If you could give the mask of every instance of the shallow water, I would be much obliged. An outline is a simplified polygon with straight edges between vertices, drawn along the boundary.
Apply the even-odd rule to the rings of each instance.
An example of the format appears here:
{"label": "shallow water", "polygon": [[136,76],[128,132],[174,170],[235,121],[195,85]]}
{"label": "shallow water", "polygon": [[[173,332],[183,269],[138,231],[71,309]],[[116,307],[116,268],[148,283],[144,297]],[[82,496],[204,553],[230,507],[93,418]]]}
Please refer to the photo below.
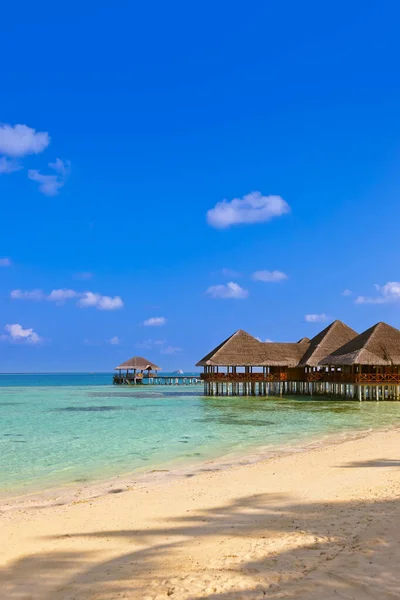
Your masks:
{"label": "shallow water", "polygon": [[293,446],[332,435],[397,425],[400,418],[400,402],[358,402],[322,400],[298,397],[274,398],[211,398],[202,396],[202,386],[135,387],[131,388],[108,385],[112,375],[97,375],[24,375],[12,376],[0,375],[0,492],[14,492],[35,491],[64,484],[87,482],[157,468],[170,468],[218,457],[236,457],[256,450],[271,451],[282,446]]}

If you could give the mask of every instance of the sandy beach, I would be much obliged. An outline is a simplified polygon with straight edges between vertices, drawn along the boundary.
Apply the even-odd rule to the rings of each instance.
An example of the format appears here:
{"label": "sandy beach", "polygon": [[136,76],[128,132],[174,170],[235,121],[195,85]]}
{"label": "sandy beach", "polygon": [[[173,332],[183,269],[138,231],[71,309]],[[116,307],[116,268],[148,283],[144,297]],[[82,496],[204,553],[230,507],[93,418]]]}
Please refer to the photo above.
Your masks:
{"label": "sandy beach", "polygon": [[400,485],[399,430],[372,433],[361,438],[246,465],[240,464],[222,469],[212,463],[179,478],[156,480],[140,487],[111,487],[107,495],[68,501],[56,498],[48,505],[40,504],[10,509],[10,504],[2,508],[0,537],[1,561],[0,581],[1,599],[36,600],[108,600],[120,598],[151,600],[169,598],[223,600],[270,598],[341,598],[345,599],[400,598]]}

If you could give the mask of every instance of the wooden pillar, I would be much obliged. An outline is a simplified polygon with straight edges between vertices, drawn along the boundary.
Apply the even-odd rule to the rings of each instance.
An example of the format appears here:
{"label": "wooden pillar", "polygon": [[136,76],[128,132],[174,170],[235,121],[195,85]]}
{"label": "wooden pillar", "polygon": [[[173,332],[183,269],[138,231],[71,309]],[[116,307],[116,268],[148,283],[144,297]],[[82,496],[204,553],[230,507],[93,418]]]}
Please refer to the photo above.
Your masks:
{"label": "wooden pillar", "polygon": [[265,396],[266,394],[266,381],[265,383],[266,375],[266,368],[267,367],[263,366],[263,374],[262,391],[262,395]]}
{"label": "wooden pillar", "polygon": [[[238,388],[239,384],[240,383],[236,382],[234,384],[234,394],[237,395],[238,393]],[[237,368],[235,365],[234,369],[234,373],[236,376],[237,372]]]}

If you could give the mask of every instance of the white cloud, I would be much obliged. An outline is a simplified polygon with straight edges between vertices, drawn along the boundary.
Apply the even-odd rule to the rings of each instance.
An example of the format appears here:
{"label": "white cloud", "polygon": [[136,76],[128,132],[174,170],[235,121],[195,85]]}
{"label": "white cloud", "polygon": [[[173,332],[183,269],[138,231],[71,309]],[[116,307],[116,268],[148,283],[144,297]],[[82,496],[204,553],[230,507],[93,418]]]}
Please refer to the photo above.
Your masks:
{"label": "white cloud", "polygon": [[10,267],[12,265],[12,261],[9,258],[5,257],[4,258],[0,258],[0,267]]}
{"label": "white cloud", "polygon": [[78,296],[78,293],[73,290],[67,289],[60,289],[52,290],[48,296],[43,291],[38,289],[29,291],[25,291],[18,289],[11,291],[10,296],[12,299],[25,300],[34,300],[39,301],[46,300],[53,301],[57,303],[62,303],[67,300]]}
{"label": "white cloud", "polygon": [[163,345],[167,342],[164,340],[155,340],[154,343],[156,345]]}
{"label": "white cloud", "polygon": [[165,317],[153,317],[146,319],[143,324],[146,326],[162,326],[166,324],[167,320]]}
{"label": "white cloud", "polygon": [[330,319],[329,318],[325,313],[324,313],[320,313],[322,314],[306,314],[304,318],[306,322],[313,323],[324,322]]}
{"label": "white cloud", "polygon": [[57,172],[60,176],[64,178],[68,176],[70,171],[71,165],[70,161],[64,161],[58,158],[56,158],[55,162],[49,162],[48,164],[49,168],[50,168]]}
{"label": "white cloud", "polygon": [[261,342],[266,343],[272,343],[272,340],[268,338],[267,338],[263,340],[262,338],[258,337],[254,338]]}
{"label": "white cloud", "polygon": [[22,157],[31,154],[37,154],[42,152],[50,143],[50,138],[48,132],[37,132],[32,128],[25,125],[19,124],[12,126],[8,124],[0,124],[0,154],[13,157]]}
{"label": "white cloud", "polygon": [[59,303],[62,303],[69,299],[75,298],[79,295],[76,291],[69,289],[55,289],[57,290],[52,290],[50,294],[47,296],[47,300],[52,301]]}
{"label": "white cloud", "polygon": [[261,271],[257,271],[253,273],[252,278],[257,281],[270,282],[280,282],[289,278],[285,273],[277,270],[272,271],[264,270]]}
{"label": "white cloud", "polygon": [[264,196],[258,191],[246,195],[241,198],[235,198],[230,201],[224,200],[221,202],[217,203],[215,207],[207,212],[207,221],[212,227],[219,228],[226,228],[238,224],[251,224],[255,223],[266,222],[274,218],[290,212],[290,207],[281,197],[276,195]]}
{"label": "white cloud", "polygon": [[7,157],[0,157],[0,174],[9,174],[17,171],[21,169],[22,167],[18,162],[18,161],[11,159],[12,160],[5,158]]}
{"label": "white cloud", "polygon": [[236,299],[243,299],[247,298],[249,294],[248,290],[244,289],[236,283],[230,282],[225,285],[217,285],[209,287],[206,293],[213,298]]}
{"label": "white cloud", "polygon": [[62,161],[58,157],[54,163],[49,163],[48,166],[56,172],[56,175],[45,175],[36,170],[32,169],[28,170],[28,178],[38,183],[39,183],[39,190],[44,194],[51,197],[57,195],[66,182],[69,174],[71,165],[69,161]]}
{"label": "white cloud", "polygon": [[182,348],[178,347],[171,346],[167,346],[161,350],[161,353],[164,354],[173,354],[178,353],[182,351]]}
{"label": "white cloud", "polygon": [[346,289],[340,294],[343,296],[350,296],[354,293],[349,289]]}
{"label": "white cloud", "polygon": [[36,289],[37,290],[25,291],[19,289],[11,290],[10,297],[13,299],[33,300],[38,301],[43,300],[45,299],[45,295],[42,290]]}
{"label": "white cloud", "polygon": [[33,300],[40,301],[45,300],[52,301],[60,305],[66,301],[75,298],[79,298],[78,306],[82,308],[90,307],[94,307],[100,310],[115,310],[123,307],[123,302],[120,296],[111,297],[98,294],[89,291],[82,293],[69,289],[59,289],[53,290],[47,295],[41,290],[24,291],[17,289],[11,291],[10,296],[12,299],[25,300]]}
{"label": "white cloud", "polygon": [[11,341],[20,341],[32,344],[38,343],[42,341],[38,334],[31,328],[25,329],[19,324],[8,324],[4,327],[8,335],[1,336],[4,339],[8,339]]}
{"label": "white cloud", "polygon": [[107,296],[103,296],[97,293],[89,292],[84,292],[84,293],[78,303],[78,306],[82,308],[93,307],[100,310],[114,310],[119,309],[123,307],[123,303],[122,299],[118,296],[112,297]]}
{"label": "white cloud", "polygon": [[108,340],[108,343],[112,345],[120,345],[121,343],[121,341],[118,336],[114,336]]}
{"label": "white cloud", "polygon": [[400,282],[389,282],[382,286],[375,284],[375,287],[379,295],[374,297],[368,297],[360,296],[356,298],[355,303],[358,304],[383,304],[399,302],[400,300]]}

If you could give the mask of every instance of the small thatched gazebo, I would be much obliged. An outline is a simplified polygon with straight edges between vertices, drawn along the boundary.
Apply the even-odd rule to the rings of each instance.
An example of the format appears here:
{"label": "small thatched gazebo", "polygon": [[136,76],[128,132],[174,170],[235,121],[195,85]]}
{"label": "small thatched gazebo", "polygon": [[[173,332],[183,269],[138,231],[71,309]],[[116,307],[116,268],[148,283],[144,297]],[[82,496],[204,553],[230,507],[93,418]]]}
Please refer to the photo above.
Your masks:
{"label": "small thatched gazebo", "polygon": [[[114,376],[114,383],[125,383],[130,384],[130,382],[135,384],[142,381],[144,376],[150,378],[153,372],[161,371],[161,367],[158,366],[145,358],[139,356],[135,356],[115,368],[119,374]],[[126,371],[125,375],[123,375],[122,371]]]}

